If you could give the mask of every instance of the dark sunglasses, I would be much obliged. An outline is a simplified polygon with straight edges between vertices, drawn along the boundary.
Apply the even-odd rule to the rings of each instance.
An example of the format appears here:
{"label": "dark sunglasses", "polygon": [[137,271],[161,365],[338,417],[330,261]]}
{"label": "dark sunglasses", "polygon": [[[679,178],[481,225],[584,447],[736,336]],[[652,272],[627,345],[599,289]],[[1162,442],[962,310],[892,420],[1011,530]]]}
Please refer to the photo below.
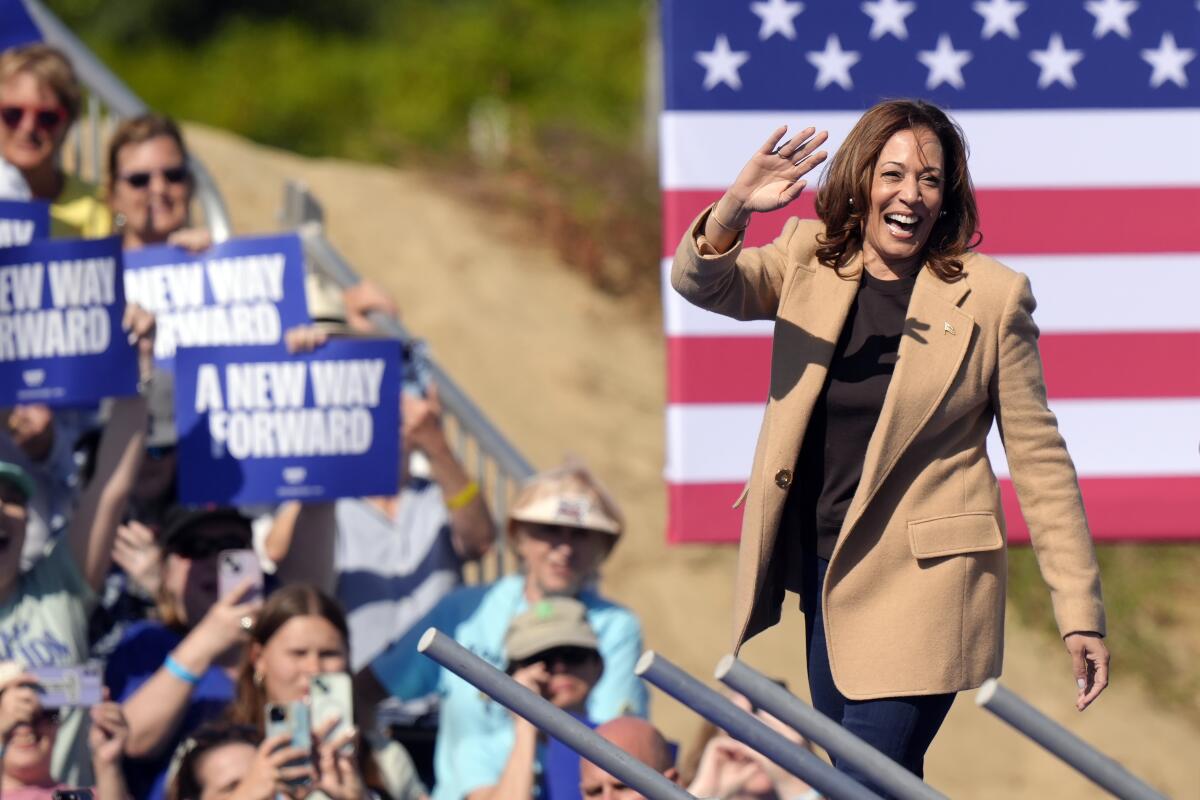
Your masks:
{"label": "dark sunglasses", "polygon": [[7,127],[14,130],[20,126],[26,115],[32,114],[35,127],[43,131],[50,131],[56,128],[66,117],[66,111],[60,107],[47,107],[6,105],[0,108],[0,116]]}
{"label": "dark sunglasses", "polygon": [[549,667],[559,663],[568,668],[578,667],[597,657],[596,651],[585,647],[571,646],[564,646],[550,649],[513,663],[512,670],[521,669],[542,661]]}
{"label": "dark sunglasses", "polygon": [[172,184],[179,184],[187,181],[190,176],[190,172],[186,166],[178,166],[157,170],[132,172],[121,176],[122,180],[134,188],[141,189],[148,187],[154,174],[161,174],[165,181]]}
{"label": "dark sunglasses", "polygon": [[250,545],[249,538],[244,536],[196,536],[184,540],[167,549],[181,557],[191,560],[200,560],[214,556],[224,550],[247,549]]}

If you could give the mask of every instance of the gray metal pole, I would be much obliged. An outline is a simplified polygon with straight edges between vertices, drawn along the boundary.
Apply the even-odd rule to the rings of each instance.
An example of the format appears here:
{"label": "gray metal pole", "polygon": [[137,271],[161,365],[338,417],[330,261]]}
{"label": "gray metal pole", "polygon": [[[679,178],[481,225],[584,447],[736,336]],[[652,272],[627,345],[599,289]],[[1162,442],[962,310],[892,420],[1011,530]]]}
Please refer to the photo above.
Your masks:
{"label": "gray metal pole", "polygon": [[740,709],[726,698],[653,651],[646,651],[635,666],[635,673],[745,744],[809,784],[831,800],[879,800],[878,795],[832,767],[810,752],[796,745],[758,719]]}
{"label": "gray metal pole", "polygon": [[541,730],[559,740],[587,759],[651,800],[696,800],[692,795],[650,767],[635,759],[563,711],[519,684],[435,628],[429,628],[419,640],[418,650],[476,687],[503,705],[531,722]]}
{"label": "gray metal pole", "polygon": [[918,777],[773,681],[731,655],[726,655],[717,665],[715,677],[729,687],[745,696],[756,706],[766,711],[822,747],[833,757],[853,765],[880,788],[903,800],[945,800],[945,796],[932,788]]}
{"label": "gray metal pole", "polygon": [[1047,717],[1016,694],[1005,688],[995,679],[988,679],[977,693],[976,703],[991,712],[1115,796],[1129,800],[1167,800],[1164,796],[1128,771],[1120,764],[1094,748],[1056,722]]}

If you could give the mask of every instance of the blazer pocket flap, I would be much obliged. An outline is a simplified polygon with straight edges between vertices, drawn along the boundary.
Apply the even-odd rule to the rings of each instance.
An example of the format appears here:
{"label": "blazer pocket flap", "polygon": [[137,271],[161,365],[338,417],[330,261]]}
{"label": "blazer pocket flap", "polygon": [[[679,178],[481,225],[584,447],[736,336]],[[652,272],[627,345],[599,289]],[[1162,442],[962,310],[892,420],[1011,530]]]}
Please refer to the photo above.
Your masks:
{"label": "blazer pocket flap", "polygon": [[995,515],[991,512],[966,512],[907,522],[912,554],[918,559],[941,557],[973,552],[981,552],[997,550],[1003,547],[1003,539]]}

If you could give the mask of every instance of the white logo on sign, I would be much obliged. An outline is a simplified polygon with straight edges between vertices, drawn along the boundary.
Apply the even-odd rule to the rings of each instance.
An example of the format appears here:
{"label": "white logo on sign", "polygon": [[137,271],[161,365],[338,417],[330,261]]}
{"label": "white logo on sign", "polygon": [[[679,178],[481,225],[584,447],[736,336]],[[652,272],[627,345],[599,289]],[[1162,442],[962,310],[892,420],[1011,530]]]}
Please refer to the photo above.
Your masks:
{"label": "white logo on sign", "polygon": [[282,475],[286,483],[295,485],[303,482],[307,475],[307,471],[305,467],[288,467],[283,469]]}
{"label": "white logo on sign", "polygon": [[23,371],[22,375],[26,385],[33,387],[38,387],[45,381],[46,373],[44,369],[31,369]]}

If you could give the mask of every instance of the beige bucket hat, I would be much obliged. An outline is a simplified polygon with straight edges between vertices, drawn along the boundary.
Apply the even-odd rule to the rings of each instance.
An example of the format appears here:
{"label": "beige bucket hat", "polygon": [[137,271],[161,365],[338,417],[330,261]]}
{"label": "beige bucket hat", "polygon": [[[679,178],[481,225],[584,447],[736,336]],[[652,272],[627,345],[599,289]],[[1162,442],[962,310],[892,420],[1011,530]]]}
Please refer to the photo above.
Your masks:
{"label": "beige bucket hat", "polygon": [[586,607],[577,600],[568,597],[552,596],[534,603],[530,608],[513,619],[505,635],[505,654],[510,664],[553,649],[563,647],[579,647],[599,652],[599,643],[594,631],[586,619]]}
{"label": "beige bucket hat", "polygon": [[576,462],[568,462],[562,466],[536,475],[527,481],[512,502],[509,512],[509,527],[515,522],[555,525],[600,531],[619,537],[623,531],[623,515],[607,491],[585,466]]}

